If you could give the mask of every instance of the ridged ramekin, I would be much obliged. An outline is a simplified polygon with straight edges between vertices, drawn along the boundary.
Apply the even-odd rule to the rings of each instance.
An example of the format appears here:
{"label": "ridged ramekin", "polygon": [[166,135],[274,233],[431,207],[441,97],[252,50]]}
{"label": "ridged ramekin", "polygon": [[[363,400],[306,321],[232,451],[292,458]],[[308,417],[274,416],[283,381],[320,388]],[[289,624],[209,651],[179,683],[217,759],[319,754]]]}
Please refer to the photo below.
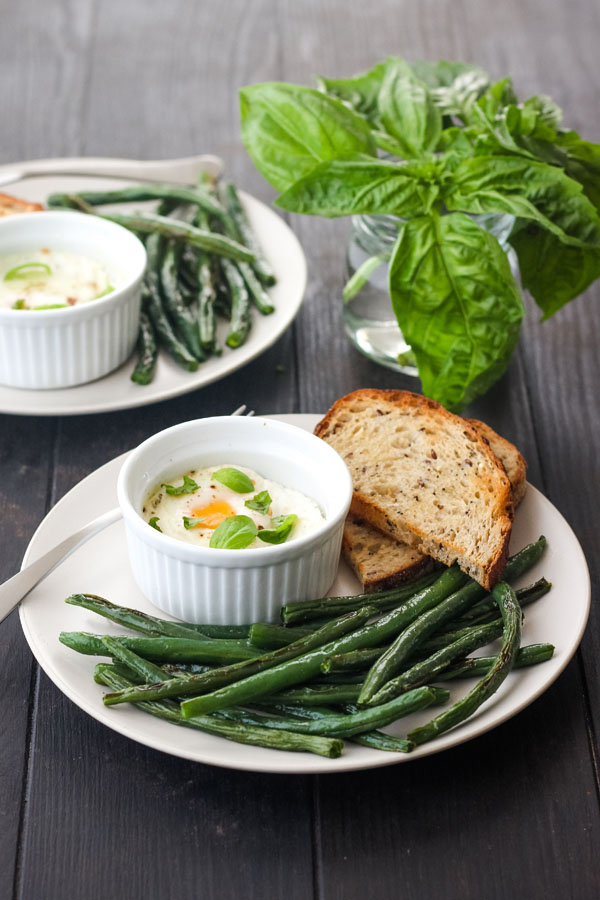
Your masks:
{"label": "ridged ramekin", "polygon": [[[351,477],[344,462],[327,444],[306,431],[274,420],[242,417],[215,417],[188,422],[166,429],[142,443],[127,459],[118,477],[118,499],[125,523],[130,563],[135,580],[146,597],[160,609],[187,622],[219,624],[244,624],[256,621],[278,621],[282,604],[324,595],[334,580],[339,560],[344,523],[352,495]],[[191,469],[232,464],[247,467],[268,478],[304,493],[318,504],[324,516],[323,523],[307,535],[281,544],[257,549],[227,550],[196,546],[157,532],[140,515],[145,499],[156,485],[182,475]]]}
{"label": "ridged ramekin", "polygon": [[0,384],[18,388],[47,389],[68,387],[98,379],[122,364],[132,352],[136,342],[139,318],[141,285],[146,265],[146,251],[140,240],[125,228],[102,218],[72,211],[43,211],[8,217],[0,221],[0,255],[48,247],[52,250],[68,251],[88,256],[102,264],[109,274],[116,272],[119,279],[114,291],[104,297],[67,309],[26,311],[0,308]]}

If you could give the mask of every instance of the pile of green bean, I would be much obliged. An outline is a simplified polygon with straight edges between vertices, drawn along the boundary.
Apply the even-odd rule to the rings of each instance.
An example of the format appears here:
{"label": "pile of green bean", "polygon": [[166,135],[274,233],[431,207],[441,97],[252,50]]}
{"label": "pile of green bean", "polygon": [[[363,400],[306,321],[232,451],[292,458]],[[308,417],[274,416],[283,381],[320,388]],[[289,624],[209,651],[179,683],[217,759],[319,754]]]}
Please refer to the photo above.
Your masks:
{"label": "pile of green bean", "polygon": [[[128,702],[153,715],[179,725],[194,728],[238,742],[286,750],[308,751],[332,758],[341,755],[344,739],[384,751],[407,752],[466,720],[496,691],[511,670],[547,661],[555,652],[551,644],[520,645],[523,607],[546,594],[551,586],[544,578],[516,591],[509,585],[539,561],[547,542],[541,537],[508,559],[501,581],[490,594],[455,567],[381,594],[323,598],[282,607],[282,625],[215,626],[169,621],[117,605],[91,594],[73,594],[65,602],[85,608],[142,634],[135,636],[109,636],[75,632],[61,632],[60,642],[83,654],[111,657],[113,662],[96,665],[95,680],[111,689],[103,698],[107,706]],[[414,712],[449,701],[449,689],[432,684],[466,678],[480,679],[466,696],[447,707],[426,724],[400,738],[378,730]],[[503,639],[497,656],[469,658],[468,654],[499,638]]]}
{"label": "pile of green bean", "polygon": [[267,289],[276,283],[275,276],[257,241],[234,184],[216,185],[206,176],[196,188],[165,185],[148,185],[108,191],[88,191],[77,194],[52,194],[47,201],[49,208],[73,208],[97,215],[97,207],[110,204],[158,201],[157,213],[124,214],[103,212],[102,216],[126,227],[144,240],[148,257],[148,267],[143,286],[136,365],[131,377],[134,382],[145,385],[153,379],[160,345],[184,370],[195,371],[201,362],[222,352],[217,336],[217,317],[225,318],[228,323],[225,344],[234,350],[246,342],[251,326],[251,306],[264,316],[274,311]]}

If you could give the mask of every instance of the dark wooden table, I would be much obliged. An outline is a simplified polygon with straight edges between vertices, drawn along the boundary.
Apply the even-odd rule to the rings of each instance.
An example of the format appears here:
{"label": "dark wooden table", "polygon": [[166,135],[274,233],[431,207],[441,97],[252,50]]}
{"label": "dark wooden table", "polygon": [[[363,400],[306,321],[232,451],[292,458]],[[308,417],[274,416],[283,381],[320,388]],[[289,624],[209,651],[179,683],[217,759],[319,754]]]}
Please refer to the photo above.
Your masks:
{"label": "dark wooden table", "polygon": [[[447,753],[377,771],[318,777],[247,774],[189,763],[140,746],[97,724],[62,695],[33,661],[15,613],[0,627],[0,897],[24,900],[190,900],[194,898],[358,898],[573,898],[591,900],[600,896],[597,736],[600,731],[599,617],[595,607],[578,655],[551,689],[527,709],[497,730]],[[477,61],[497,78],[511,72],[521,95],[546,91],[565,109],[567,124],[598,141],[600,6],[590,0],[371,0],[367,4],[346,0],[228,0],[224,3],[93,0],[0,3],[0,162],[50,156],[101,155],[152,158],[211,152],[222,155],[232,178],[267,202],[273,193],[253,168],[239,140],[237,88],[269,78],[309,83],[313,73],[352,74],[391,54]],[[415,388],[414,382],[373,365],[350,347],[341,327],[342,250],[349,223],[296,218],[290,220],[307,254],[310,275],[306,300],[294,326],[260,359],[215,385],[163,404],[111,414],[57,419],[0,416],[0,580],[16,572],[31,534],[48,509],[82,477],[161,428],[200,415],[227,414],[242,400],[262,412],[321,412],[337,397],[360,386]],[[600,291],[596,286],[544,325],[531,307],[509,372],[491,392],[469,410],[518,444],[529,461],[529,479],[563,512],[582,542],[597,588],[600,503],[598,498]]]}

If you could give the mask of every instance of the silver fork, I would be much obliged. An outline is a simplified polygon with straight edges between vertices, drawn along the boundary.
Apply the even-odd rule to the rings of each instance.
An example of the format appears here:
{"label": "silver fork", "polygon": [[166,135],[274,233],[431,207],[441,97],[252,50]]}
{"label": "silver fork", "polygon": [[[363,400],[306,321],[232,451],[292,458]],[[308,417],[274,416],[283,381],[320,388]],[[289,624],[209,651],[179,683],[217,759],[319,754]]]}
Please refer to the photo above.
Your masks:
{"label": "silver fork", "polygon": [[0,186],[31,177],[49,175],[75,175],[109,177],[155,182],[168,182],[180,184],[196,184],[200,174],[205,171],[214,177],[219,177],[223,168],[223,161],[218,157],[210,155],[199,155],[185,158],[161,160],[139,160],[110,158],[80,157],[56,159],[41,159],[0,166]]}
{"label": "silver fork", "polygon": [[[121,518],[121,512],[120,508],[115,508],[94,519],[76,531],[34,562],[28,565],[0,586],[0,623],[10,613],[29,592],[77,549],[97,533],[113,524]],[[254,416],[254,409],[246,412],[247,408],[244,403],[230,415],[235,416],[241,415]]]}

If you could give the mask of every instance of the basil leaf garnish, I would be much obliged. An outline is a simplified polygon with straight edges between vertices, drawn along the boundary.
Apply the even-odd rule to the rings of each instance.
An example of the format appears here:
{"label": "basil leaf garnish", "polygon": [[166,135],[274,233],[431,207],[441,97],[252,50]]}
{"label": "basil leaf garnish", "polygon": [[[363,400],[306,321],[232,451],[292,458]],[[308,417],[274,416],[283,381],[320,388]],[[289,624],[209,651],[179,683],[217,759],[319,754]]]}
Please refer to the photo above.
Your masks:
{"label": "basil leaf garnish", "polygon": [[267,490],[257,493],[257,494],[249,500],[245,501],[245,506],[250,509],[254,510],[266,516],[273,500]]}
{"label": "basil leaf garnish", "polygon": [[26,302],[24,298],[18,298],[12,305],[12,309],[20,310],[27,309]]}
{"label": "basil leaf garnish", "polygon": [[272,528],[258,531],[258,535],[259,539],[267,543],[274,544],[279,544],[286,541],[298,517],[294,513],[286,516],[279,516],[271,519]]}
{"label": "basil leaf garnish", "polygon": [[258,531],[256,524],[247,516],[243,515],[228,517],[216,528],[211,538],[209,546],[212,548],[223,549],[243,549],[249,546],[253,542],[257,535]]}
{"label": "basil leaf garnish", "polygon": [[154,516],[149,519],[148,524],[157,531],[162,533],[162,529],[161,529],[158,524],[159,518],[160,517]]}
{"label": "basil leaf garnish", "polygon": [[172,485],[163,483],[160,487],[164,487],[167,494],[171,496],[179,496],[192,493],[197,490],[198,490],[199,486],[193,479],[187,476],[183,476],[183,483],[176,487]]}
{"label": "basil leaf garnish", "polygon": [[182,516],[184,527],[187,531],[193,529],[201,523],[204,522],[206,517],[202,517],[198,518]]}
{"label": "basil leaf garnish", "polygon": [[248,476],[239,470],[232,467],[224,467],[214,472],[212,478],[232,490],[238,493],[251,493],[254,489],[254,484]]}

